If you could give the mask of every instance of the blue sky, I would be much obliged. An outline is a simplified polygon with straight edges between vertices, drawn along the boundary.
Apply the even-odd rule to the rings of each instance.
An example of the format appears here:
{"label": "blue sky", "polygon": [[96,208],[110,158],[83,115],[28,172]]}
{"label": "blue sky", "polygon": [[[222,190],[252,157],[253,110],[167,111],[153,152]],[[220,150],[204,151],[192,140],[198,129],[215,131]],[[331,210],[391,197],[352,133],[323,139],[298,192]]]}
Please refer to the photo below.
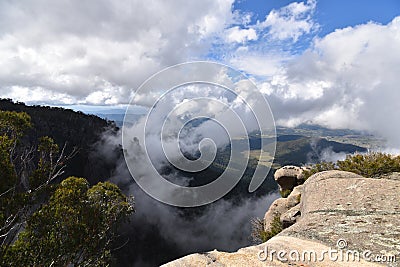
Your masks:
{"label": "blue sky", "polygon": [[[320,0],[316,2],[316,7],[312,14],[312,18],[318,26],[312,34],[306,35],[296,42],[296,44],[290,43],[289,48],[293,54],[300,53],[309,47],[314,37],[322,37],[336,30],[348,27],[352,27],[370,22],[385,24],[389,23],[392,19],[400,14],[400,1],[394,0],[385,0],[381,1],[371,0],[354,0],[350,1],[346,0]],[[248,0],[240,0],[234,2],[233,9],[244,13],[251,13],[251,23],[253,24],[265,20],[272,10],[278,10],[296,1],[284,0],[272,0],[268,1]],[[276,45],[283,49],[287,49],[285,43],[280,43]],[[266,41],[260,39],[254,43]],[[297,1],[299,2],[307,3],[307,1]]]}
{"label": "blue sky", "polygon": [[[384,0],[380,1],[374,0],[319,0],[317,3],[316,11],[314,15],[315,20],[319,23],[321,27],[318,33],[319,36],[323,36],[337,29],[360,24],[366,23],[370,21],[374,21],[379,23],[386,24],[392,20],[396,16],[400,14],[400,1],[396,0]],[[271,0],[267,1],[251,0],[241,0],[235,2],[233,6],[234,10],[240,10],[244,12],[250,12],[254,14],[252,21],[263,20],[269,13],[273,9],[278,9],[293,2],[289,0]]]}
{"label": "blue sky", "polygon": [[[385,24],[389,23],[392,19],[400,14],[400,1],[394,0],[385,0],[381,1],[373,0],[322,0],[316,1],[316,7],[312,15],[313,20],[318,24],[318,29],[308,37],[322,37],[338,29],[354,26],[371,22]],[[269,0],[264,1],[252,0],[240,0],[234,2],[233,9],[244,13],[248,13],[252,14],[251,18],[251,22],[263,21],[273,9],[277,10],[296,1],[284,0]],[[298,42],[297,47],[301,47],[301,50],[307,49],[310,44],[310,38],[303,38]],[[306,3],[308,1],[297,1]]]}
{"label": "blue sky", "polygon": [[318,1],[317,7],[316,18],[321,26],[321,30],[320,35],[322,36],[337,29],[366,23],[370,21],[386,24],[392,20],[395,16],[399,15],[400,9],[400,2],[396,0],[385,0],[381,1],[371,0],[351,0],[353,1],[339,0],[331,1],[327,0]]}
{"label": "blue sky", "polygon": [[97,107],[113,107],[128,104],[140,84],[153,74],[172,65],[194,60],[211,60],[229,65],[247,74],[257,85],[271,105],[277,124],[289,126],[294,126],[304,122],[311,122],[334,128],[349,128],[376,131],[400,143],[400,126],[396,129],[388,121],[400,121],[398,109],[400,74],[400,1],[338,0],[281,1],[273,0],[210,0],[196,1],[176,0],[172,1],[156,0],[149,2],[141,0],[113,1],[102,0],[85,2],[64,0],[56,1],[44,0],[39,2],[27,1],[0,1],[0,96],[32,104],[38,104],[80,107],[91,106],[90,111]]}

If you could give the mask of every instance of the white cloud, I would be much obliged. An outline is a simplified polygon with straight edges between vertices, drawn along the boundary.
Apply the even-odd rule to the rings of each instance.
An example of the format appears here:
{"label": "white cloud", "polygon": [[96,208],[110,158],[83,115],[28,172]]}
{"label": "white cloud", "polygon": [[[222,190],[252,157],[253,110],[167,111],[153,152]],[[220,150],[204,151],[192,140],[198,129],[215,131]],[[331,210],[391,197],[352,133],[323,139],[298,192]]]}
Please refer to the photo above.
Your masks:
{"label": "white cloud", "polygon": [[[114,3],[102,0],[83,4],[76,1],[50,1],[42,0],[34,3],[26,2],[0,2],[0,92],[3,97],[8,97],[31,103],[66,104],[76,103],[85,104],[112,104],[127,103],[133,91],[149,76],[165,67],[193,59],[203,59],[209,52],[219,54],[222,60],[244,70],[248,69],[259,75],[274,75],[288,56],[273,52],[258,56],[266,42],[259,39],[266,30],[256,24],[250,25],[252,14],[231,9],[233,0],[224,0],[186,3],[182,0],[170,2],[158,1],[151,3],[135,0]],[[291,4],[281,9],[280,13],[289,12],[296,22],[313,10],[314,2]],[[267,26],[270,32],[276,28]]]}
{"label": "white cloud", "polygon": [[368,130],[384,136],[392,145],[400,146],[400,127],[396,122],[400,121],[399,103],[400,93],[399,87],[400,81],[400,23],[400,17],[396,17],[393,21],[386,25],[371,23],[340,29],[322,38],[315,40],[314,45],[299,57],[288,63],[286,68],[278,75],[262,85],[263,90],[268,96],[278,123],[292,126],[304,122],[310,121],[334,128],[344,128]]}
{"label": "white cloud", "polygon": [[226,30],[226,38],[227,42],[232,43],[230,42],[244,43],[251,40],[257,40],[258,38],[256,31],[252,28],[246,29],[241,29],[237,26],[236,26]]}
{"label": "white cloud", "polygon": [[29,103],[38,102],[73,104],[84,103],[101,105],[127,103],[133,91],[150,75],[167,66],[193,59],[202,59],[210,53],[218,54],[223,61],[231,64],[250,74],[264,78],[259,87],[269,98],[279,124],[293,125],[306,121],[311,121],[331,127],[341,127],[374,130],[395,142],[400,134],[400,127],[393,122],[400,121],[398,107],[400,76],[400,16],[386,25],[371,23],[337,30],[321,38],[315,38],[309,49],[296,57],[279,48],[287,44],[292,44],[318,27],[312,17],[316,7],[316,1],[294,2],[280,9],[271,11],[262,22],[251,24],[251,14],[242,14],[238,11],[232,11],[232,0],[205,1],[188,3],[184,0],[169,2],[159,0],[151,3],[135,0],[119,2],[100,1],[83,3],[75,1],[39,1],[33,2],[0,2],[0,95]]}
{"label": "white cloud", "polygon": [[312,19],[311,15],[315,11],[316,5],[316,0],[310,0],[305,3],[303,2],[295,2],[288,5],[282,8],[277,10],[273,10],[267,15],[265,20],[257,25],[261,28],[268,28],[268,35],[273,39],[282,40],[286,40],[290,39],[295,43],[303,34],[309,34],[317,25]]}
{"label": "white cloud", "polygon": [[[138,0],[113,2],[100,0],[91,2],[69,1],[48,1],[43,0],[32,2],[15,2],[1,1],[0,6],[0,94],[4,97],[16,98],[20,101],[32,102],[110,104],[125,103],[129,100],[131,92],[135,89],[150,75],[167,66],[196,58],[207,52],[215,36],[220,35],[233,19],[231,7],[233,0],[211,0],[198,2],[176,1],[155,1],[150,3]],[[249,32],[248,38],[253,38]]]}
{"label": "white cloud", "polygon": [[[246,19],[243,23],[247,29],[241,29],[238,27],[233,27],[227,30],[226,42],[233,46],[232,43],[236,43],[236,50],[232,49],[235,52],[226,52],[225,60],[237,68],[254,75],[268,77],[278,74],[281,69],[286,65],[284,64],[294,58],[293,54],[297,54],[296,47],[292,44],[300,40],[304,35],[313,33],[318,28],[318,24],[313,21],[312,17],[316,8],[316,0],[312,0],[305,2],[294,2],[277,10],[273,9],[266,17],[264,21],[251,24]],[[246,43],[250,40],[249,36],[251,30],[255,32],[251,34],[258,42]]]}
{"label": "white cloud", "polygon": [[250,52],[247,50],[241,51],[239,50],[234,57],[230,59],[229,63],[239,69],[244,70],[248,73],[259,76],[271,76],[277,74],[282,67],[283,62],[289,60],[290,56],[282,54],[276,54],[270,53],[272,54],[263,53],[262,55],[255,53]]}

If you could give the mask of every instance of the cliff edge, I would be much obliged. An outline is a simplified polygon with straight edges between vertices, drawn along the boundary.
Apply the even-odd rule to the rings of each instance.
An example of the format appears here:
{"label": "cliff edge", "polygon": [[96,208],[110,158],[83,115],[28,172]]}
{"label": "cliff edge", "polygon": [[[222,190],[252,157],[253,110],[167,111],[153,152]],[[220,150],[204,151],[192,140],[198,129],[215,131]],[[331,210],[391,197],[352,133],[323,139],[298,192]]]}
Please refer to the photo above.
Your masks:
{"label": "cliff edge", "polygon": [[[296,187],[286,200],[278,199],[271,206],[265,217],[266,222],[275,216],[279,216],[282,223],[286,222],[288,227],[265,243],[240,249],[236,252],[230,253],[215,250],[211,252],[192,254],[163,265],[167,267],[178,266],[344,266],[400,266],[400,172],[375,178],[365,178],[353,173],[335,170],[322,172],[313,175],[302,185]],[[264,227],[268,228],[268,221]]]}

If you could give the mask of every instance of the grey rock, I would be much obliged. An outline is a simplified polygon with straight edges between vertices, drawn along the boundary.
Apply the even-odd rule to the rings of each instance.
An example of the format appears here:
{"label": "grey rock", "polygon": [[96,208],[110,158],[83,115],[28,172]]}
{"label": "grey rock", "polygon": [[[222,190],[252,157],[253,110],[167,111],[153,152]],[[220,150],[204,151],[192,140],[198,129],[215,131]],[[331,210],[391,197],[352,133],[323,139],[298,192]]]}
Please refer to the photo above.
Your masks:
{"label": "grey rock", "polygon": [[295,187],[291,193],[287,198],[280,198],[274,201],[266,213],[264,217],[264,228],[265,232],[270,230],[270,226],[273,221],[275,217],[279,217],[295,206],[299,204],[300,197],[302,190],[303,186],[301,185],[296,187]]}
{"label": "grey rock", "polygon": [[[334,261],[330,260],[326,253],[331,248],[319,242],[311,240],[306,240],[294,237],[282,236],[277,236],[264,243],[256,246],[252,246],[240,249],[235,253],[221,252],[216,250],[209,252],[192,254],[168,263],[161,267],[196,267],[200,266],[215,267],[245,267],[249,266],[258,267],[286,267],[290,266],[305,267],[351,267],[355,266],[372,267],[383,266],[375,263],[368,262],[363,259],[356,262],[350,262]],[[299,261],[291,259],[295,256],[288,256],[293,251],[299,251]],[[314,258],[308,261],[309,252],[314,252],[318,257],[314,262]],[[281,251],[287,253],[281,257],[280,261],[276,255]],[[303,254],[305,261],[302,261]],[[323,258],[321,255],[325,255]]]}
{"label": "grey rock", "polygon": [[[169,263],[165,266],[258,266],[316,266],[320,267],[349,266],[400,266],[400,181],[396,179],[380,177],[380,179],[366,178],[352,173],[339,171],[328,171],[313,175],[304,184],[299,207],[301,214],[294,224],[263,244],[240,249],[233,253],[215,251],[199,254],[193,254]],[[319,256],[317,261],[281,260],[277,259],[276,254],[280,251],[288,252],[295,251],[301,254],[305,252],[313,251]],[[340,259],[333,260],[326,256],[322,259],[321,255],[326,251],[336,250],[337,254],[354,256],[357,252],[360,258],[354,262]],[[396,262],[382,263],[369,261],[371,256],[395,256]],[[288,205],[288,200],[280,199],[275,207],[270,207],[278,212]],[[275,251],[275,258],[271,261],[271,256],[263,262],[258,256],[265,256],[265,252]],[[370,257],[364,259],[363,254]],[[394,175],[388,177],[399,177]],[[369,251],[369,255],[364,253]]]}
{"label": "grey rock", "polygon": [[303,239],[318,241],[334,248],[339,239],[345,239],[348,245],[347,249],[362,252],[369,250],[374,255],[397,255],[397,262],[390,266],[399,266],[400,258],[400,181],[392,179],[381,179],[365,178],[350,172],[336,171],[326,171],[311,176],[304,184],[300,210],[301,216],[294,225],[284,230],[281,235],[296,237]]}
{"label": "grey rock", "polygon": [[301,213],[300,208],[300,204],[298,204],[287,211],[280,216],[280,221],[284,229],[287,228],[295,223],[296,223],[297,219],[300,218]]}
{"label": "grey rock", "polygon": [[393,173],[381,175],[382,176],[376,178],[382,179],[384,179],[395,180],[400,181],[400,172],[393,172]]}
{"label": "grey rock", "polygon": [[300,203],[301,197],[303,190],[303,185],[299,185],[294,188],[287,198],[288,206],[293,207]]}
{"label": "grey rock", "polygon": [[305,167],[289,166],[285,166],[275,171],[274,177],[279,186],[281,191],[286,190],[292,190],[295,186],[303,183],[304,182],[304,178],[303,171],[308,168]]}

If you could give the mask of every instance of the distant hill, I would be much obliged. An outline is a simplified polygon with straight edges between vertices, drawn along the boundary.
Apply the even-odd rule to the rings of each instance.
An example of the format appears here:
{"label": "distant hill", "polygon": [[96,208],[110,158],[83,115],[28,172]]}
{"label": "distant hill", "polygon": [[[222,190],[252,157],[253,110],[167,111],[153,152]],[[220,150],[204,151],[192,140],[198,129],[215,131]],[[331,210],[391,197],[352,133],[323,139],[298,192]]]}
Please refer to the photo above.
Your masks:
{"label": "distant hill", "polygon": [[98,117],[94,115],[88,115],[81,112],[77,112],[67,109],[55,107],[33,106],[28,106],[20,102],[14,102],[9,99],[0,99],[0,110],[4,110],[21,112],[25,112],[31,116],[31,120],[33,124],[33,128],[28,131],[23,141],[31,145],[36,145],[39,137],[44,136],[48,136],[54,139],[57,144],[61,147],[67,142],[67,150],[71,150],[75,147],[79,148],[79,152],[68,164],[64,178],[72,175],[86,178],[92,183],[109,178],[115,166],[115,162],[110,162],[95,153],[94,144],[99,141],[102,133],[107,129],[114,131],[118,130],[114,123]]}
{"label": "distant hill", "polygon": [[353,130],[347,129],[330,129],[319,125],[304,123],[292,128],[277,126],[276,131],[278,136],[282,136],[295,135],[300,136],[311,137],[324,138],[330,141],[335,141],[341,143],[345,143],[367,148],[373,150],[380,150],[385,147],[386,143],[385,139],[368,132],[364,131]]}
{"label": "distant hill", "polygon": [[279,136],[277,144],[274,162],[280,166],[289,165],[302,165],[308,163],[315,163],[321,160],[322,153],[328,149],[335,153],[340,153],[342,152],[347,154],[351,153],[360,152],[365,152],[368,150],[363,147],[350,144],[342,143],[334,141],[329,141],[325,138],[321,138],[300,136],[293,140],[292,136],[288,138],[284,136]]}
{"label": "distant hill", "polygon": [[106,120],[110,121],[114,121],[115,123],[118,127],[122,127],[124,119],[124,115],[126,114],[120,114],[106,113],[108,114],[100,113],[96,113],[95,115]]}
{"label": "distant hill", "polygon": [[365,135],[365,133],[361,131],[346,129],[330,129],[319,125],[303,123],[303,124],[298,125],[297,127],[291,128],[279,126],[277,128],[277,133],[280,135],[299,134],[305,136],[334,136],[357,135]]}
{"label": "distant hill", "polygon": [[122,127],[125,120],[126,125],[131,125],[137,122],[141,117],[145,116],[145,114],[128,114],[126,118],[125,119],[125,114],[102,113],[101,113],[97,113],[93,114],[108,121],[113,121],[117,127]]}
{"label": "distant hill", "polygon": [[[27,113],[32,117],[33,128],[28,133],[25,141],[34,145],[38,138],[42,136],[51,136],[61,147],[66,141],[71,150],[76,145],[80,150],[79,154],[69,163],[66,175],[72,175],[85,177],[91,182],[107,179],[111,174],[115,167],[116,162],[110,162],[95,153],[94,144],[99,141],[102,133],[107,129],[116,132],[118,128],[114,120],[121,126],[124,114],[97,114],[105,118],[94,115],[89,115],[67,109],[56,107],[30,106],[7,99],[0,99],[0,109]],[[363,136],[359,132],[348,130],[333,130],[314,125],[303,124],[296,128],[277,127],[277,143],[274,166],[281,166],[291,164],[298,165],[318,161],[322,151],[329,148],[336,153],[343,152],[347,153],[362,152],[366,151],[365,147],[319,138],[326,136],[339,136],[354,135]],[[224,166],[229,156],[224,150],[217,158],[217,164],[206,173],[199,173],[194,181],[196,185],[212,180],[220,174],[220,168]],[[261,139],[257,136],[251,136],[249,140],[251,151],[261,149]],[[271,143],[272,138],[264,138],[267,144]],[[138,119],[139,117],[129,118],[132,122]],[[249,166],[249,175],[253,169]],[[246,140],[236,140],[236,142],[243,142]],[[117,155],[122,156],[118,151]],[[250,162],[253,167],[254,162]]]}

